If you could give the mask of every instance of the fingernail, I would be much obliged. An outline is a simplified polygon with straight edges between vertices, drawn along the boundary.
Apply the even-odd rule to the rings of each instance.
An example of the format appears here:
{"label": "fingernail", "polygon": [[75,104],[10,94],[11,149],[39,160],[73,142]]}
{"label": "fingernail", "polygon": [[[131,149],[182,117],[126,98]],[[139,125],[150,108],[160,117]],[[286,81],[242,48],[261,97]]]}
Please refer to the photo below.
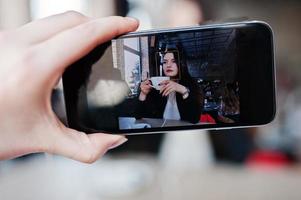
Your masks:
{"label": "fingernail", "polygon": [[124,17],[127,19],[131,21],[136,23],[140,21],[136,18],[132,17]]}
{"label": "fingernail", "polygon": [[121,145],[127,141],[128,139],[124,137],[122,137],[122,138],[113,143],[108,149],[113,149]]}

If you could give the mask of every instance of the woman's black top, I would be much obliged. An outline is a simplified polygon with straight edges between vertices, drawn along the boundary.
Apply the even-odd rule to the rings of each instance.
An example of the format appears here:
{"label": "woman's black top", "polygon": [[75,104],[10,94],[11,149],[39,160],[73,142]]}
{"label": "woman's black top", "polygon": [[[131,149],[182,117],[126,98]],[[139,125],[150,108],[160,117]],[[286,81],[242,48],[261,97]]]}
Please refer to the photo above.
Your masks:
{"label": "woman's black top", "polygon": [[[189,95],[186,99],[183,99],[182,94],[176,92],[176,100],[181,119],[181,120],[190,122],[191,123],[198,123],[199,121],[202,108],[201,97],[201,91],[196,85],[182,82],[181,81],[178,83],[186,87],[190,90]],[[158,90],[152,89],[147,96],[145,101],[140,101],[137,97],[137,103],[136,118],[163,118],[164,111],[167,103],[167,97],[162,97]]]}

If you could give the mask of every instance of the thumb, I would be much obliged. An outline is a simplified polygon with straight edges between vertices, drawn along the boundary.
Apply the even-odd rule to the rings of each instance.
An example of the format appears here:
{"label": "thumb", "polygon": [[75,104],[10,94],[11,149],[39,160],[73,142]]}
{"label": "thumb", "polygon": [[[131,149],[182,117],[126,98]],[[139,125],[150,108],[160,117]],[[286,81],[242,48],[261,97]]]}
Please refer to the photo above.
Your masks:
{"label": "thumb", "polygon": [[67,128],[57,135],[59,135],[55,140],[54,144],[50,153],[61,155],[81,162],[88,163],[92,163],[104,155],[107,151],[120,145],[128,140],[123,136],[117,135],[113,135],[101,133],[89,134],[90,135],[71,129]]}

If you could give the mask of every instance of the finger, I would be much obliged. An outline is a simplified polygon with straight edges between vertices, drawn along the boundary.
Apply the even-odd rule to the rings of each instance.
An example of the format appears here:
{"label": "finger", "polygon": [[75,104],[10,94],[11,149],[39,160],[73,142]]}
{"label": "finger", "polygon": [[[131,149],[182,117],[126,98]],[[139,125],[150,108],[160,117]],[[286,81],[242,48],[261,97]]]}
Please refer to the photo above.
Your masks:
{"label": "finger", "polygon": [[85,16],[80,13],[73,11],[69,11],[67,12],[50,16],[45,18],[34,21],[23,26],[16,30],[16,32],[19,36],[20,39],[25,41],[25,42],[30,44],[33,43],[37,43],[46,40],[55,35],[67,29],[69,29],[78,25],[86,22],[90,20],[91,19]]}
{"label": "finger", "polygon": [[169,82],[169,80],[165,80],[159,83],[162,85],[170,83]]}
{"label": "finger", "polygon": [[128,140],[123,136],[117,135],[112,135],[100,133],[90,134],[88,135],[84,133],[71,129],[66,128],[65,130],[58,134],[60,136],[56,138],[55,144],[50,153],[58,154],[81,162],[88,163],[92,163],[104,155],[107,151],[120,145]]}
{"label": "finger", "polygon": [[168,96],[172,91],[173,90],[166,90],[164,94],[162,95],[164,96]]}
{"label": "finger", "polygon": [[170,84],[168,83],[164,83],[166,84],[158,84],[162,87],[160,88],[163,88],[164,91],[167,86],[168,88]]}
{"label": "finger", "polygon": [[164,92],[165,88],[165,86],[161,86],[160,90],[160,94]]}
{"label": "finger", "polygon": [[164,84],[162,86],[161,84],[161,89],[160,92],[161,90],[160,94],[161,93],[165,91],[168,86],[169,88],[169,84]]}
{"label": "finger", "polygon": [[151,85],[151,82],[148,80],[147,80],[143,83],[146,85]]}
{"label": "finger", "polygon": [[151,86],[150,85],[146,85],[142,87],[141,90],[145,91],[149,91],[151,88]]}
{"label": "finger", "polygon": [[88,22],[67,30],[38,45],[34,48],[34,52],[41,52],[37,57],[35,61],[35,66],[39,67],[43,66],[43,72],[48,75],[49,78],[58,77],[62,74],[66,67],[73,63],[77,60],[84,56],[94,48],[100,44],[105,42],[119,35],[124,34],[128,32],[136,30],[138,26],[138,21],[134,19],[130,18],[118,17],[110,17],[94,20]]}
{"label": "finger", "polygon": [[168,87],[172,85],[172,83],[171,82],[167,82],[166,84],[165,82],[165,86]]}
{"label": "finger", "polygon": [[146,86],[144,85],[148,85],[152,84],[148,81],[144,81],[146,82],[142,82],[142,85]]}
{"label": "finger", "polygon": [[162,95],[165,96],[167,96],[172,90],[173,92],[173,87],[167,87]]}

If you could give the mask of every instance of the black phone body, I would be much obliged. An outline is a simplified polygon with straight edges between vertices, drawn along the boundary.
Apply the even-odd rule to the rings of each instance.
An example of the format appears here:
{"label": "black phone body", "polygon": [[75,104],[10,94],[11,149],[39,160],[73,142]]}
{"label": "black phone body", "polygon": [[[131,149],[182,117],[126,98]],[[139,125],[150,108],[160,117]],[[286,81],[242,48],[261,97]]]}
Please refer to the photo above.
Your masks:
{"label": "black phone body", "polygon": [[68,126],[88,133],[103,132],[121,134],[136,134],[197,129],[220,129],[257,126],[267,124],[275,118],[276,109],[274,56],[273,33],[271,27],[264,22],[255,21],[208,25],[180,28],[154,30],[129,33],[97,47],[84,57],[68,67],[63,76],[63,83]]}

